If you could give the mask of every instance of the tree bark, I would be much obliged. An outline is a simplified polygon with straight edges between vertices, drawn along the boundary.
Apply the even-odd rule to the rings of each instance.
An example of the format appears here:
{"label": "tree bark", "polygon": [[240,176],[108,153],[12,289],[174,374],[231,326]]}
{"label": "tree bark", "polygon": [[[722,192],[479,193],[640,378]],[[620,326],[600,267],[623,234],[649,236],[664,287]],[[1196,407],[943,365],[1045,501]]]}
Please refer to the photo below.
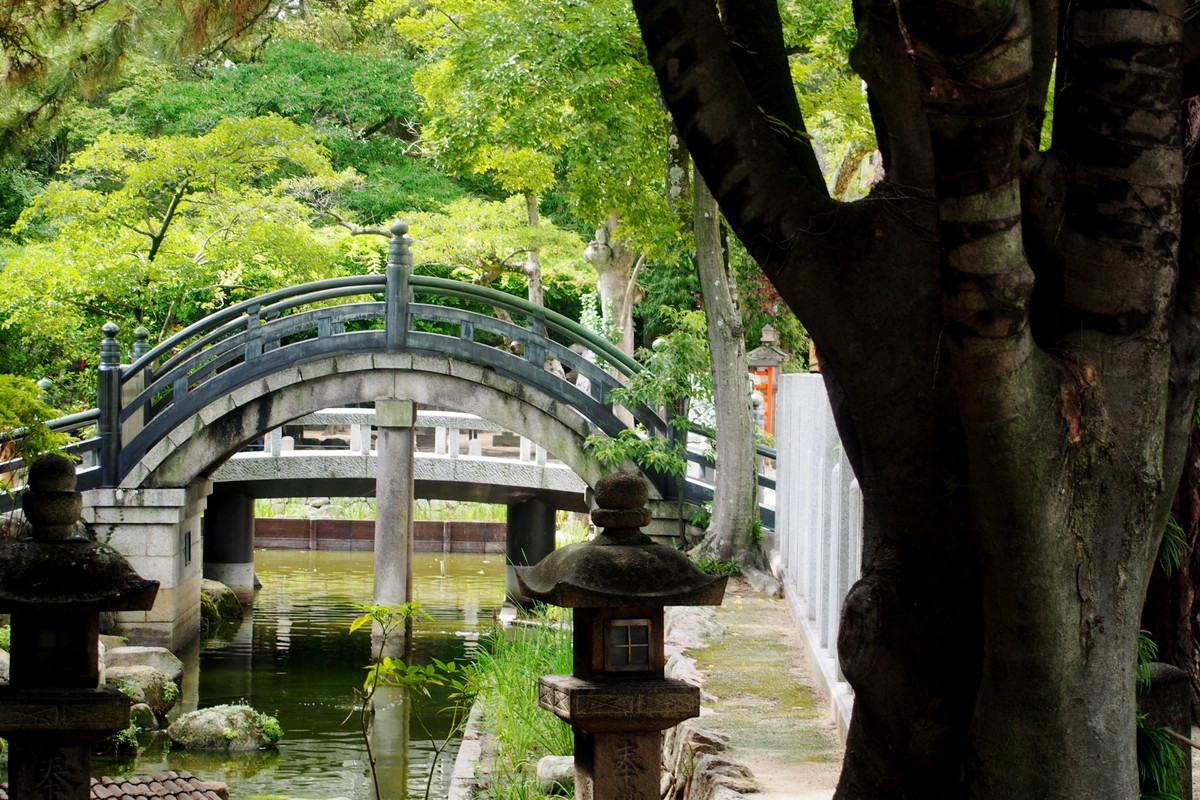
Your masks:
{"label": "tree bark", "polygon": [[634,348],[634,335],[632,315],[633,306],[637,299],[637,275],[641,262],[630,248],[612,236],[618,223],[615,213],[605,221],[585,250],[584,257],[596,271],[598,276],[597,289],[600,298],[602,318],[606,326],[618,332],[619,337],[616,343],[623,352],[632,355]]}
{"label": "tree bark", "polygon": [[[1189,225],[1197,205],[1183,191],[1181,60],[1183,2],[1073,4],[1054,14],[1053,2],[969,3],[964,0],[855,0],[859,35],[852,63],[866,81],[886,178],[862,202],[835,203],[820,177],[778,46],[780,25],[775,0],[738,0],[722,18],[707,0],[635,0],[634,5],[667,105],[728,222],[818,343],[842,442],[864,493],[863,577],[846,598],[838,644],[844,673],[857,693],[838,798],[1131,799],[1136,797],[1134,666],[1141,605],[1183,456],[1200,363],[1196,265]],[[1049,58],[1057,61],[1058,89],[1051,151],[1036,151],[1050,69]]]}
{"label": "tree bark", "polygon": [[[544,306],[544,295],[539,248],[531,247],[528,251],[524,269],[527,278],[528,294],[528,300],[538,306]],[[528,223],[530,228],[536,230],[540,224],[540,219],[537,195],[527,191],[524,196],[526,205]]]}
{"label": "tree bark", "polygon": [[756,540],[758,516],[756,454],[756,429],[751,401],[753,388],[749,377],[742,320],[738,310],[723,239],[720,214],[715,200],[700,176],[696,174],[693,184],[693,224],[696,248],[696,263],[705,313],[713,379],[718,469],[716,473],[711,521],[705,536],[697,547],[697,554],[739,563],[748,568],[763,568],[765,561],[760,543]]}

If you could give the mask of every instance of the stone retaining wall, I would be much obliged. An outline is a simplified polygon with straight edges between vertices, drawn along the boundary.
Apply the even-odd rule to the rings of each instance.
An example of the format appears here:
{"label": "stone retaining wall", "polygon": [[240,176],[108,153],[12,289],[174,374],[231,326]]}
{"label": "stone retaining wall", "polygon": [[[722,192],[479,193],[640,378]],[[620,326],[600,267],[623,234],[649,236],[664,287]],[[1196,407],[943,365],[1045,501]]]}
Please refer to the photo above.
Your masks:
{"label": "stone retaining wall", "polygon": [[[255,520],[254,544],[256,548],[369,551],[374,549],[374,520],[259,518]],[[505,553],[506,522],[465,522],[415,521],[413,548],[415,552],[463,553]]]}

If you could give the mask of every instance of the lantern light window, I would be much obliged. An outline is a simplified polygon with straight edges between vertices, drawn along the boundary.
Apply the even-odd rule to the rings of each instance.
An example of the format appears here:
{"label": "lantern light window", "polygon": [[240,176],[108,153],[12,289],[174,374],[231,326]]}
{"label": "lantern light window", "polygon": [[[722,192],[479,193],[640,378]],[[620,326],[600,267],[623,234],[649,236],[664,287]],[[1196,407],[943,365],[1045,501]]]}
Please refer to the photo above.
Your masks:
{"label": "lantern light window", "polygon": [[605,668],[612,671],[642,671],[651,669],[651,620],[644,619],[612,619],[607,622],[605,657]]}

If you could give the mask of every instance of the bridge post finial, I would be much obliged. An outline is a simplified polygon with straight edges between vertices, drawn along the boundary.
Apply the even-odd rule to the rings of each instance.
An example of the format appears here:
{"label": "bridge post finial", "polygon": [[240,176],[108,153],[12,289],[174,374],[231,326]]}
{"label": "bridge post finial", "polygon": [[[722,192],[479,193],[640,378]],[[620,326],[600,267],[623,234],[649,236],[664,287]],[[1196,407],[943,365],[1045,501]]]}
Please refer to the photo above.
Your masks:
{"label": "bridge post finial", "polygon": [[413,265],[413,256],[409,246],[410,238],[406,235],[409,229],[407,223],[397,220],[390,228],[392,235],[386,272],[386,337],[388,351],[400,350],[404,344],[409,323],[408,305],[412,301],[409,280]]}
{"label": "bridge post finial", "polygon": [[116,338],[120,328],[109,320],[101,329],[105,337],[101,344],[97,394],[100,417],[98,425],[101,442],[100,456],[103,485],[111,487],[117,485],[120,448],[121,379],[122,375],[120,345]]}
{"label": "bridge post finial", "polygon": [[135,362],[151,349],[148,342],[150,335],[150,331],[144,326],[138,326],[133,332],[133,336],[135,341],[131,353],[131,360]]}

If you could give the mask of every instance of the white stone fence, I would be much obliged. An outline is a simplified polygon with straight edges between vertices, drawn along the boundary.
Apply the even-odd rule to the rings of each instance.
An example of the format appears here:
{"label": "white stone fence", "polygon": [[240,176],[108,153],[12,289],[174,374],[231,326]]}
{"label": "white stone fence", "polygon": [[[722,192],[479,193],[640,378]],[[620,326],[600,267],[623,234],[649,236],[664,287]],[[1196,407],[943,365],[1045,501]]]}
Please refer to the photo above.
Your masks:
{"label": "white stone fence", "polygon": [[[483,455],[485,434],[493,455],[544,465],[547,460],[547,451],[530,440],[504,430],[500,425],[472,414],[445,411],[419,410],[417,414],[417,428],[434,429],[433,453],[455,458],[464,453],[475,458]],[[354,453],[369,454],[372,449],[372,436],[375,419],[375,408],[337,408],[322,410],[294,420],[285,427],[300,426],[312,432],[317,439],[327,438],[338,443],[329,448],[347,450]],[[283,428],[276,428],[264,436],[263,450],[275,456],[297,449],[298,445],[293,436],[283,436]]]}
{"label": "white stone fence", "polygon": [[776,428],[778,460],[776,530],[785,595],[797,624],[804,632],[817,680],[829,698],[843,736],[849,723],[854,695],[839,668],[836,645],[842,601],[860,573],[862,546],[862,501],[858,483],[846,458],[835,427],[822,376],[818,374],[789,374],[781,377],[776,416]]}

